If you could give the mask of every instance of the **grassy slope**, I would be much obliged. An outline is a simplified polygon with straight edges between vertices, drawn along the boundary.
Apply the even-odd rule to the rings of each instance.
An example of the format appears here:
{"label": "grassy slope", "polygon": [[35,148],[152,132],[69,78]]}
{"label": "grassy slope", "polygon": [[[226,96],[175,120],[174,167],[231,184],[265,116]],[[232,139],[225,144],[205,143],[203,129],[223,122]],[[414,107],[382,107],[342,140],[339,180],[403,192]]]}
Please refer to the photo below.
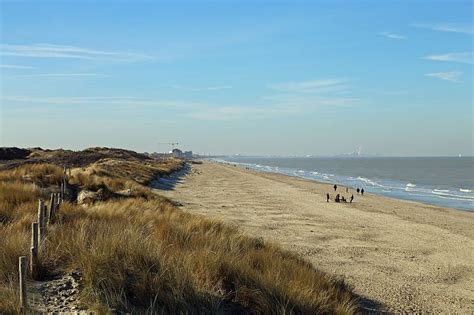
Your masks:
{"label": "grassy slope", "polygon": [[[68,203],[62,205],[59,221],[49,232],[41,260],[45,272],[83,270],[85,282],[81,295],[81,304],[104,314],[111,308],[138,313],[163,311],[213,313],[226,308],[252,311],[258,313],[327,313],[350,314],[357,312],[357,300],[345,284],[315,269],[311,264],[276,245],[243,235],[236,229],[219,222],[181,211],[143,185],[148,183],[158,174],[172,171],[180,167],[181,162],[174,160],[156,162],[132,158],[116,159],[108,157],[83,168],[74,169],[70,182],[92,190],[103,187],[113,192],[132,188],[132,198],[110,200],[85,206]],[[57,166],[44,164],[36,165],[27,164],[11,170],[0,172],[0,282],[0,313],[16,313],[17,299],[17,258],[28,253],[30,235],[29,228],[36,215],[37,198],[47,196],[61,177],[62,169]]]}

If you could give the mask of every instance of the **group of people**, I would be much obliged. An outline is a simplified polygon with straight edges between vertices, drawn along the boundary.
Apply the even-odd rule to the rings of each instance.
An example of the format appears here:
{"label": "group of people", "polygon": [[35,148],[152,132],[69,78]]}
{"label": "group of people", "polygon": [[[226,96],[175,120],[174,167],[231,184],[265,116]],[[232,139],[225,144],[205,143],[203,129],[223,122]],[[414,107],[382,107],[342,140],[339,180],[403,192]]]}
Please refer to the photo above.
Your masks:
{"label": "group of people", "polygon": [[[340,195],[341,194],[337,194],[335,198],[335,201],[336,203],[343,202],[347,203],[348,201],[345,197]],[[361,189],[357,188],[356,191],[358,195],[359,193],[362,195],[364,194],[364,190],[363,188]],[[349,203],[352,203],[353,199],[354,201],[354,196],[353,193],[349,199]],[[331,201],[330,200],[330,195],[331,194],[327,193],[327,202]],[[337,185],[335,185],[333,186],[335,193],[337,190]],[[346,192],[348,192],[348,188],[346,186]]]}

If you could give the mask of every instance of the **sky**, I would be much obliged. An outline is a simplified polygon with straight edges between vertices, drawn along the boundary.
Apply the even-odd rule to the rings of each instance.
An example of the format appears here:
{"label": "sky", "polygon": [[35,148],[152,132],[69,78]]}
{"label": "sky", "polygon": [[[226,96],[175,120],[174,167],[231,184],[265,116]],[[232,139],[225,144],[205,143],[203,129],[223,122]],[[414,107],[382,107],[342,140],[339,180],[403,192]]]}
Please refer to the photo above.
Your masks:
{"label": "sky", "polygon": [[160,1],[0,1],[0,146],[63,148],[76,150],[95,146],[122,147],[142,152],[167,151],[171,146],[159,143],[178,142],[180,148],[204,154],[291,155],[328,155],[349,153],[361,149],[361,153],[394,156],[442,156],[473,155],[473,6],[471,1]]}

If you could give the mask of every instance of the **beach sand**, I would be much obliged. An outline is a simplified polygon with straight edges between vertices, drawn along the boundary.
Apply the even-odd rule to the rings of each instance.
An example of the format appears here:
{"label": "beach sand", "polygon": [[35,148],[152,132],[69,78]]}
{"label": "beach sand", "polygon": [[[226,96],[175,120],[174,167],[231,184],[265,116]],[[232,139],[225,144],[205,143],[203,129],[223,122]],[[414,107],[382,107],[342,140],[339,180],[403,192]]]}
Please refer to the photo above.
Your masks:
{"label": "beach sand", "polygon": [[474,314],[474,213],[413,202],[393,199],[367,193],[362,197],[351,188],[347,194],[342,186],[338,188],[338,193],[348,198],[354,193],[354,204],[326,203],[326,193],[330,193],[333,201],[335,195],[332,185],[271,173],[260,173],[242,168],[205,161],[202,165],[193,165],[189,172],[175,185],[166,185],[158,192],[182,204],[184,210],[214,218],[239,226],[241,230],[250,235],[281,244],[284,248],[298,253],[312,263],[317,268],[346,280],[354,289],[356,293],[367,299],[364,303],[367,308],[384,309],[390,312],[416,312]]}

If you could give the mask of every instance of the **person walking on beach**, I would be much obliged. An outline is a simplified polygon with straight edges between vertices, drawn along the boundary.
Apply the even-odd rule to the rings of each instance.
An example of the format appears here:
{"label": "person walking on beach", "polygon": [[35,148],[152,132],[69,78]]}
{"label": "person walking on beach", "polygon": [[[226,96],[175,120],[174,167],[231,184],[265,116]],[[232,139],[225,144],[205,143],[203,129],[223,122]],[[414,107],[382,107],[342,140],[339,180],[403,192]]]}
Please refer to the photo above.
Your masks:
{"label": "person walking on beach", "polygon": [[340,196],[338,193],[335,198],[335,202],[339,203],[340,201]]}
{"label": "person walking on beach", "polygon": [[329,202],[330,198],[330,196],[328,192],[327,194],[327,202]]}
{"label": "person walking on beach", "polygon": [[337,185],[334,185],[333,187],[335,192],[337,189]]}
{"label": "person walking on beach", "polygon": [[354,198],[354,196],[353,193],[350,199],[350,202],[351,204]]}
{"label": "person walking on beach", "polygon": [[348,187],[346,187],[346,194],[348,191]]}
{"label": "person walking on beach", "polygon": [[357,191],[357,194],[359,194],[360,190],[358,187],[356,191]]}
{"label": "person walking on beach", "polygon": [[361,192],[362,197],[364,193],[364,189],[362,187]]}

